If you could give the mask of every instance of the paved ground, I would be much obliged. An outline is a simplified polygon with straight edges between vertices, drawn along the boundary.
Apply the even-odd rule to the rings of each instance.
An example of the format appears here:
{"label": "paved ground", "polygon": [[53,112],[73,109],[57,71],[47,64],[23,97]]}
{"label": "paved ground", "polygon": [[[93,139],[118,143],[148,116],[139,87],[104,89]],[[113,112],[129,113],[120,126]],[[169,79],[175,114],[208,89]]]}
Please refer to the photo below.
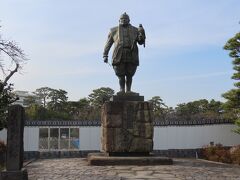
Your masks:
{"label": "paved ground", "polygon": [[82,158],[69,158],[67,159],[48,159],[38,160],[31,163],[26,166],[29,176],[29,180],[49,180],[53,179],[62,180],[130,180],[134,179],[141,180],[145,179],[158,180],[215,180],[240,180],[240,166],[234,165],[229,165],[213,163],[201,160],[189,159],[174,159],[174,165],[150,166],[88,166],[86,159]]}

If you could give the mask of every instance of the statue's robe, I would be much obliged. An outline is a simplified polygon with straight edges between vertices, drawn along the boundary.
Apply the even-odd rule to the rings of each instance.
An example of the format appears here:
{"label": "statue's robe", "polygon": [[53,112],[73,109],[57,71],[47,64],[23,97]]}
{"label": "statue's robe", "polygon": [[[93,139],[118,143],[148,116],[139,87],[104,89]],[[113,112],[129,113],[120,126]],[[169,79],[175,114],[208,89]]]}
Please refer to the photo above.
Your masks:
{"label": "statue's robe", "polygon": [[116,27],[111,28],[104,50],[103,56],[106,57],[108,56],[108,53],[113,43],[114,43],[114,48],[112,58],[112,65],[115,66],[119,65],[121,63],[130,63],[137,66],[139,65],[139,59],[137,43],[142,44],[143,44],[144,40],[139,40],[139,33],[137,28],[129,24],[127,27],[123,27],[120,25]]}

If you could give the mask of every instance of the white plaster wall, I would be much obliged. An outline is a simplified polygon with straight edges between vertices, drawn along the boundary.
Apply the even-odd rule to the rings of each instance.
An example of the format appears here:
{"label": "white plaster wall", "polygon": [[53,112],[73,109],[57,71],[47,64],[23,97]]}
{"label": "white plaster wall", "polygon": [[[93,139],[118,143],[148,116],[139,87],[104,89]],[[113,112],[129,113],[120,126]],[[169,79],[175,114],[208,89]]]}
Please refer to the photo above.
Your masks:
{"label": "white plaster wall", "polygon": [[38,151],[39,149],[39,127],[25,127],[24,130],[24,151]]}
{"label": "white plaster wall", "polygon": [[[24,130],[24,151],[38,151],[39,134],[39,127],[25,127]],[[0,131],[0,139],[4,141],[6,144],[7,140],[7,131],[8,130],[4,129]]]}
{"label": "white plaster wall", "polygon": [[[154,150],[175,149],[191,149],[200,148],[205,145],[209,144],[212,140],[215,144],[220,143],[226,146],[230,146],[240,144],[240,135],[239,135],[230,131],[236,127],[236,126],[228,124],[222,124],[218,125],[214,125],[194,126],[178,126],[158,127],[154,127]],[[101,136],[100,133],[101,127],[79,127],[80,141],[80,150],[100,150],[100,140]],[[24,151],[38,151],[39,137],[39,127],[25,127],[24,132]],[[7,132],[4,128],[0,133],[0,139],[6,142],[7,138]]]}
{"label": "white plaster wall", "polygon": [[237,126],[233,125],[225,124],[227,125],[215,125],[193,126],[180,126],[158,127],[154,127],[154,149],[156,150],[175,149],[191,149],[200,148],[205,145],[209,144],[211,142],[224,144],[222,145],[226,146],[230,146],[238,144],[240,144],[240,135],[237,134],[232,132],[231,130],[235,128]]}
{"label": "white plaster wall", "polygon": [[102,128],[98,127],[80,127],[80,150],[100,150],[100,129]]}

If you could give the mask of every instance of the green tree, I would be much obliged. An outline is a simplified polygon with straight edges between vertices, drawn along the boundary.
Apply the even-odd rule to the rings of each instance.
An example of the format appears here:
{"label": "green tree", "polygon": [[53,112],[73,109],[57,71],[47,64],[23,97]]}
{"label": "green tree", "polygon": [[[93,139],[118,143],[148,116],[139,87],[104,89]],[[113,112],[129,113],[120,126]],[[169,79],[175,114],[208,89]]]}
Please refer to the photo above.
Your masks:
{"label": "green tree", "polygon": [[38,99],[40,99],[36,96],[30,95],[31,96],[27,96],[23,101],[24,101],[23,104],[27,106],[32,106],[30,105],[38,104]]}
{"label": "green tree", "polygon": [[222,103],[218,101],[212,100],[209,103],[209,101],[205,99],[201,99],[199,100],[186,103],[178,104],[176,108],[175,109],[176,115],[181,119],[189,120],[208,119],[219,119],[221,115],[222,111]]}
{"label": "green tree", "polygon": [[78,101],[79,103],[79,119],[85,120],[89,120],[91,112],[92,109],[90,105],[90,101],[86,98],[82,98]]}
{"label": "green tree", "polygon": [[235,132],[240,134],[240,32],[238,32],[234,37],[229,39],[226,44],[225,43],[224,49],[230,51],[229,54],[230,57],[233,58],[232,65],[233,63],[233,68],[235,71],[235,72],[232,77],[232,79],[236,80],[236,83],[233,85],[237,88],[227,91],[229,92],[224,93],[223,96],[227,101],[224,105],[224,107],[226,111],[231,113],[232,114],[232,118],[235,119],[236,124],[238,127],[235,131]]}
{"label": "green tree", "polygon": [[88,97],[88,99],[90,103],[90,112],[88,116],[89,119],[100,119],[101,109],[102,106],[107,100],[108,102],[113,95],[114,94],[114,90],[108,87],[100,87],[102,88],[95,89]]}
{"label": "green tree", "polygon": [[26,116],[28,120],[46,120],[51,119],[51,117],[47,109],[40,105],[36,104],[31,104],[29,107],[25,108]]}
{"label": "green tree", "polygon": [[168,111],[168,108],[160,97],[161,96],[155,96],[153,97],[148,101],[151,102],[153,107],[153,111],[154,119],[165,119],[165,116]]}
{"label": "green tree", "polygon": [[79,103],[79,107],[82,108],[89,108],[90,104],[90,101],[86,98],[82,98],[77,102]]}
{"label": "green tree", "polygon": [[[16,42],[3,39],[0,33],[0,72],[1,76],[0,81],[0,129],[6,127],[6,120],[7,110],[9,106],[12,102],[16,101],[17,99],[12,92],[13,88],[13,84],[9,83],[9,81],[14,74],[20,70],[27,59],[22,49],[18,46]],[[11,64],[8,67],[7,64]],[[0,28],[1,30],[1,25]]]}
{"label": "green tree", "polygon": [[69,114],[71,118],[71,119],[76,120],[88,120],[91,113],[91,108],[89,100],[87,98],[83,98],[78,101],[68,101],[67,104],[67,111]]}
{"label": "green tree", "polygon": [[18,99],[12,92],[13,91],[12,84],[8,84],[10,85],[6,85],[0,89],[0,130],[6,127],[7,127],[7,112],[8,108],[10,105],[10,104],[14,102]]}
{"label": "green tree", "polygon": [[60,112],[65,110],[66,104],[68,99],[67,94],[67,92],[66,91],[61,89],[57,90],[56,89],[52,89],[50,93],[49,94],[49,98],[50,100],[48,104],[48,108],[56,112]]}
{"label": "green tree", "polygon": [[66,104],[66,109],[68,113],[71,117],[71,119],[75,119],[74,120],[79,118],[79,111],[80,107],[79,102],[75,101],[68,101]]}
{"label": "green tree", "polygon": [[101,106],[105,103],[103,102],[109,101],[112,96],[113,96],[114,92],[114,90],[108,87],[102,87],[94,90],[93,91],[88,97],[89,100],[91,105],[96,108],[101,108]]}
{"label": "green tree", "polygon": [[208,110],[211,111],[218,113],[224,112],[223,111],[223,107],[222,109],[223,103],[219,101],[215,101],[213,98],[208,104]]}
{"label": "green tree", "polygon": [[35,92],[33,92],[41,101],[44,108],[46,108],[47,104],[48,99],[49,101],[49,97],[50,93],[54,90],[52,88],[46,87],[42,87],[37,89],[36,88]]}
{"label": "green tree", "polygon": [[191,119],[191,115],[192,113],[191,109],[194,109],[191,107],[189,107],[189,104],[183,103],[179,104],[178,104],[175,109],[177,117],[179,117],[179,119],[191,120],[189,119]]}
{"label": "green tree", "polygon": [[72,119],[71,114],[70,107],[70,103],[73,107],[73,103],[66,101],[68,100],[67,93],[65,90],[59,89],[60,90],[50,88],[48,87],[44,87],[37,89],[34,93],[36,96],[36,101],[40,100],[42,103],[41,105],[37,105],[39,104],[35,102],[34,101],[33,97],[29,97],[26,101],[30,101],[28,102],[32,105],[31,106],[26,108],[26,113],[29,119],[34,120],[44,120],[49,119],[47,120],[56,119],[68,119],[66,120]]}

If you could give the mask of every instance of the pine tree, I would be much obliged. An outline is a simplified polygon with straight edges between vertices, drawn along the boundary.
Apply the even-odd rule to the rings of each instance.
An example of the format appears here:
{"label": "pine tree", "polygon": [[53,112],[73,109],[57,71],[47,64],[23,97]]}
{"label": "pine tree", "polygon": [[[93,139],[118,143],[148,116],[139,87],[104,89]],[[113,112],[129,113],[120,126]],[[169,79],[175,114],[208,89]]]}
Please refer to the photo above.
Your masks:
{"label": "pine tree", "polygon": [[223,97],[228,100],[227,101],[224,105],[224,107],[226,111],[231,113],[232,114],[238,128],[234,130],[235,132],[240,134],[240,32],[238,32],[234,37],[228,40],[224,47],[225,50],[229,50],[230,51],[229,55],[232,59],[233,57],[232,65],[233,63],[233,68],[235,71],[235,72],[232,77],[232,79],[236,80],[237,82],[234,84],[235,88],[223,94]]}

